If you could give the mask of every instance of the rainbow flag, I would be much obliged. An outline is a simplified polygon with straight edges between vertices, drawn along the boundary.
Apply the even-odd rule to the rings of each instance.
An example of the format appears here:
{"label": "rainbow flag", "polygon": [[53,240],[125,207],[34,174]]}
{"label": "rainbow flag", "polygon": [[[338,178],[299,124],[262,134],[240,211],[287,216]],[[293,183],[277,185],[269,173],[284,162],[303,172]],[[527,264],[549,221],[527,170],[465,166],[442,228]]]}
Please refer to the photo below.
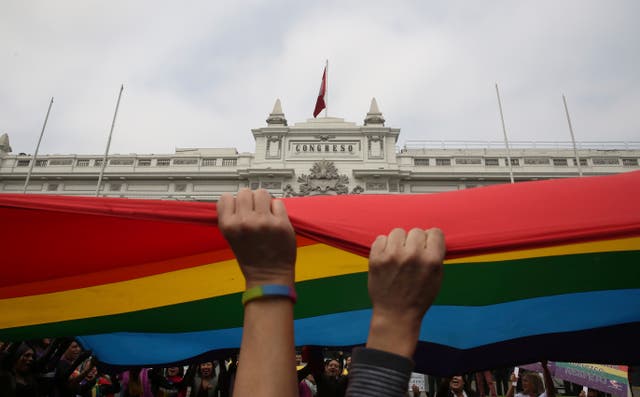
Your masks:
{"label": "rainbow flag", "polygon": [[[284,199],[297,236],[296,288],[300,297],[295,307],[296,345],[350,346],[365,343],[371,311],[367,290],[367,255],[372,240],[395,227],[440,227],[445,233],[448,251],[442,290],[424,320],[415,359],[417,371],[441,375],[548,359],[554,361],[624,363],[640,358],[640,344],[635,342],[640,330],[640,171],[610,176],[578,178],[501,185],[430,195],[362,195],[324,196]],[[188,361],[240,346],[243,311],[240,296],[245,284],[232,253],[216,226],[216,204],[144,200],[0,194],[1,266],[0,289],[0,340],[74,335],[104,363],[115,366],[150,365]]]}
{"label": "rainbow flag", "polygon": [[[548,369],[553,377],[567,381],[619,397],[628,397],[628,367],[624,365],[614,365],[562,362],[548,362]],[[542,372],[542,368],[538,363],[527,365],[520,367],[533,371]]]}

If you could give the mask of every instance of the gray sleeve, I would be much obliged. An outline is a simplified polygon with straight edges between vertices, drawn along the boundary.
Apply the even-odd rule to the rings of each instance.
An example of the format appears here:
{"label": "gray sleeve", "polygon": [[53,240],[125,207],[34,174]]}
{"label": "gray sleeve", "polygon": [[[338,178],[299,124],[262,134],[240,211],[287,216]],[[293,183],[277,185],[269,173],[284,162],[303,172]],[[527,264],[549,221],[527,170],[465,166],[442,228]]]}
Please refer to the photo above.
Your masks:
{"label": "gray sleeve", "polygon": [[413,361],[407,358],[379,350],[363,348],[357,348],[353,351],[351,368],[349,372],[349,380],[346,397],[368,397],[372,396],[381,397],[395,397],[406,396],[410,376],[414,365]]}

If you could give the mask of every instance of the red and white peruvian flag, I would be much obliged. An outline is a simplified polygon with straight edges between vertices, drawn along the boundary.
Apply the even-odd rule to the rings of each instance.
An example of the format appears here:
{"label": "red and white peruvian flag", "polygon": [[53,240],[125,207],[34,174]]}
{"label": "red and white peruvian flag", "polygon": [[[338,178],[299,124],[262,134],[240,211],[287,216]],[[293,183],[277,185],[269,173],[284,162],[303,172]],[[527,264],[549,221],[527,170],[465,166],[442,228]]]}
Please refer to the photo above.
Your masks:
{"label": "red and white peruvian flag", "polygon": [[314,118],[324,109],[326,108],[325,100],[326,88],[326,78],[327,66],[325,66],[320,87],[318,96],[313,114]]}

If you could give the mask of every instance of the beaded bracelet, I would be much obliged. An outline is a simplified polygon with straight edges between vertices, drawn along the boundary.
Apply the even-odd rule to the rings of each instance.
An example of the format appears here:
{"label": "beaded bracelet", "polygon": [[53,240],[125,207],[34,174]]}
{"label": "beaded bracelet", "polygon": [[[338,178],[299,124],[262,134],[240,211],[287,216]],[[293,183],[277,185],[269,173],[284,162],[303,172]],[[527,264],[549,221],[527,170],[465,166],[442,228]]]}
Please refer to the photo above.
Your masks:
{"label": "beaded bracelet", "polygon": [[294,288],[290,286],[282,285],[263,285],[251,288],[245,291],[242,296],[242,303],[244,306],[248,302],[252,300],[259,299],[264,297],[277,296],[288,297],[295,304],[297,300],[297,295]]}

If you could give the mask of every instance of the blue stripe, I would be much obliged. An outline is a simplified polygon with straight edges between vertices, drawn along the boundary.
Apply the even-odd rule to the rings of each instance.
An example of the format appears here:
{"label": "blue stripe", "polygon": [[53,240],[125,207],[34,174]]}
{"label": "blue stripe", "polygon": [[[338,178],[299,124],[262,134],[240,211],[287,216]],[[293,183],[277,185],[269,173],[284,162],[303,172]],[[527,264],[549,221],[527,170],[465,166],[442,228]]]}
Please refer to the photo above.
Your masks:
{"label": "blue stripe", "polygon": [[[447,306],[433,306],[424,319],[420,340],[444,345],[459,349],[467,349],[511,339],[541,334],[569,332],[640,321],[640,289],[631,289],[580,293],[537,298],[479,307]],[[242,328],[221,330],[173,334],[118,333],[87,336],[79,338],[82,344],[93,351],[102,362],[115,365],[156,364],[183,360],[211,350],[240,347]],[[343,346],[361,344],[366,340],[372,310],[359,310],[296,320],[295,325],[296,345],[310,345]]]}

